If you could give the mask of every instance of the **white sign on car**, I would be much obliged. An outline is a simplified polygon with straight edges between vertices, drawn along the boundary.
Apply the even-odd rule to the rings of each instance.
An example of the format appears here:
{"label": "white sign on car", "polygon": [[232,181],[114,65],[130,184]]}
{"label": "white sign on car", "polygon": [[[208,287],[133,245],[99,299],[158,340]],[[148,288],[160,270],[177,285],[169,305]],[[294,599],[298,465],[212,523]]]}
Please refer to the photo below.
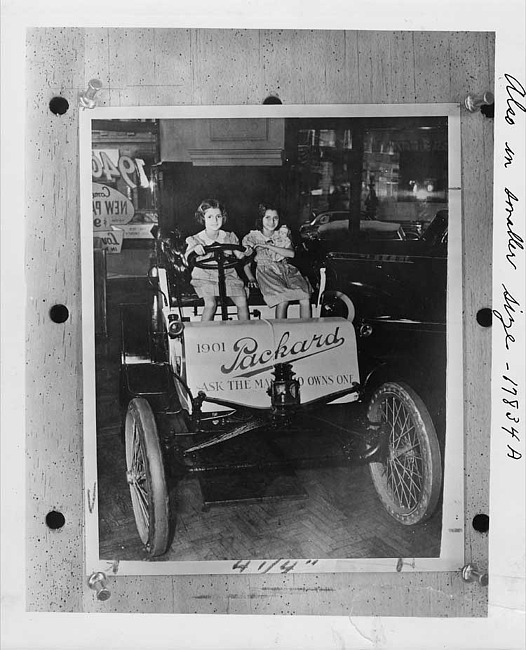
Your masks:
{"label": "white sign on car", "polygon": [[[349,389],[359,378],[354,327],[350,321],[339,318],[324,318],[305,321],[300,319],[243,321],[219,322],[194,322],[185,324],[184,341],[184,356],[186,364],[186,382],[195,396],[201,390],[210,398],[220,399],[240,405],[257,408],[270,408],[270,399],[267,392],[273,377],[272,372],[275,363],[291,363],[293,371],[300,384],[300,395],[302,404]],[[353,401],[358,397],[353,392],[337,401]],[[216,406],[211,410],[219,410]]]}

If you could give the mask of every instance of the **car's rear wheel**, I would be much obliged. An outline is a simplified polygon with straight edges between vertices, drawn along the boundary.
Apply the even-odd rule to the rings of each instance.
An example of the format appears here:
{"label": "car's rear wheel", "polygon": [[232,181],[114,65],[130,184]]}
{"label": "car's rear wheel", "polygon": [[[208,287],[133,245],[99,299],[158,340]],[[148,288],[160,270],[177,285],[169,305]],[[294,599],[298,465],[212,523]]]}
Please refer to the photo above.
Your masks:
{"label": "car's rear wheel", "polygon": [[388,382],[380,386],[371,397],[368,409],[368,417],[371,422],[388,424],[388,443],[387,456],[384,462],[370,462],[370,472],[375,488],[382,503],[391,516],[404,525],[412,525],[425,521],[434,513],[440,496],[442,480],[442,464],[439,444],[433,422],[423,401],[411,387],[401,382]]}
{"label": "car's rear wheel", "polygon": [[339,317],[344,318],[350,321],[353,321],[355,316],[355,307],[351,299],[345,294],[339,291],[328,291],[323,294],[322,307],[322,317]]}
{"label": "car's rear wheel", "polygon": [[134,398],[129,403],[125,421],[125,438],[127,477],[137,529],[140,537],[148,553],[152,556],[162,555],[168,548],[170,536],[169,513],[169,500],[161,448],[154,414],[148,402],[143,398]]}

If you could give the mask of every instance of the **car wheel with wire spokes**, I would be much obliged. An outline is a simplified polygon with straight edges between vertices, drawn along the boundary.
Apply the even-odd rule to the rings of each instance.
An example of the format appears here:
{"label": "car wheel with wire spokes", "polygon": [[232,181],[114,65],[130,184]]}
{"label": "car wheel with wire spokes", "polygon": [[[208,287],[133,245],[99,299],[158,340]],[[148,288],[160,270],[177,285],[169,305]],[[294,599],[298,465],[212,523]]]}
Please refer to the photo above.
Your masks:
{"label": "car wheel with wire spokes", "polygon": [[423,522],[433,514],[439,500],[442,482],[442,464],[439,443],[431,417],[423,401],[411,387],[401,382],[388,382],[381,385],[372,395],[368,409],[368,417],[371,422],[387,424],[388,431],[387,456],[383,462],[372,462],[369,467],[373,483],[381,502],[392,517],[404,525],[412,525]]}
{"label": "car wheel with wire spokes", "polygon": [[170,537],[169,499],[162,455],[155,418],[149,403],[143,398],[133,398],[129,404],[125,421],[125,440],[127,477],[137,529],[140,537],[149,555],[154,556],[162,555],[168,548]]}

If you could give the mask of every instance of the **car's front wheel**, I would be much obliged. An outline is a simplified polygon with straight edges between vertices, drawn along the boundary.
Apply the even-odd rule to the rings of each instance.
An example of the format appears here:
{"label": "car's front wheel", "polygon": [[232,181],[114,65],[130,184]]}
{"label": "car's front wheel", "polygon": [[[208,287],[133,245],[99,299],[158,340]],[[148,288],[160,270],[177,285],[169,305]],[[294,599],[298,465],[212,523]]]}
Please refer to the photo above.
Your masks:
{"label": "car's front wheel", "polygon": [[442,464],[439,443],[431,417],[423,401],[411,387],[401,382],[388,382],[381,385],[372,395],[368,409],[368,417],[371,422],[387,424],[388,434],[387,455],[384,462],[370,462],[370,472],[375,488],[382,503],[392,517],[404,525],[412,525],[425,521],[434,513],[439,500],[442,482]]}

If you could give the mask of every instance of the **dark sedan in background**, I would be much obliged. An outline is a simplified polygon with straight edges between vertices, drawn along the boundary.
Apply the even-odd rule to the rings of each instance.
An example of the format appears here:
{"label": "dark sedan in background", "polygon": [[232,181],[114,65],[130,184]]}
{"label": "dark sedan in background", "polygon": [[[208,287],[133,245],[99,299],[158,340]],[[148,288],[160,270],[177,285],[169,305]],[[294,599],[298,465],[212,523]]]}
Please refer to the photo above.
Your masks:
{"label": "dark sedan in background", "polygon": [[446,310],[447,254],[447,211],[441,209],[419,239],[402,240],[398,239],[353,241],[342,236],[329,242],[310,242],[306,248],[319,259],[323,259],[327,269],[327,289],[344,291],[353,302],[360,316],[380,316],[445,324]]}
{"label": "dark sedan in background", "polygon": [[391,381],[409,386],[423,402],[443,448],[445,429],[447,255],[447,232],[448,214],[446,210],[440,210],[419,239],[351,242],[340,237],[323,250],[323,242],[318,242],[317,252],[325,269],[326,282],[323,297],[322,315],[342,316],[354,319],[362,379],[368,392],[372,393],[379,384]]}

